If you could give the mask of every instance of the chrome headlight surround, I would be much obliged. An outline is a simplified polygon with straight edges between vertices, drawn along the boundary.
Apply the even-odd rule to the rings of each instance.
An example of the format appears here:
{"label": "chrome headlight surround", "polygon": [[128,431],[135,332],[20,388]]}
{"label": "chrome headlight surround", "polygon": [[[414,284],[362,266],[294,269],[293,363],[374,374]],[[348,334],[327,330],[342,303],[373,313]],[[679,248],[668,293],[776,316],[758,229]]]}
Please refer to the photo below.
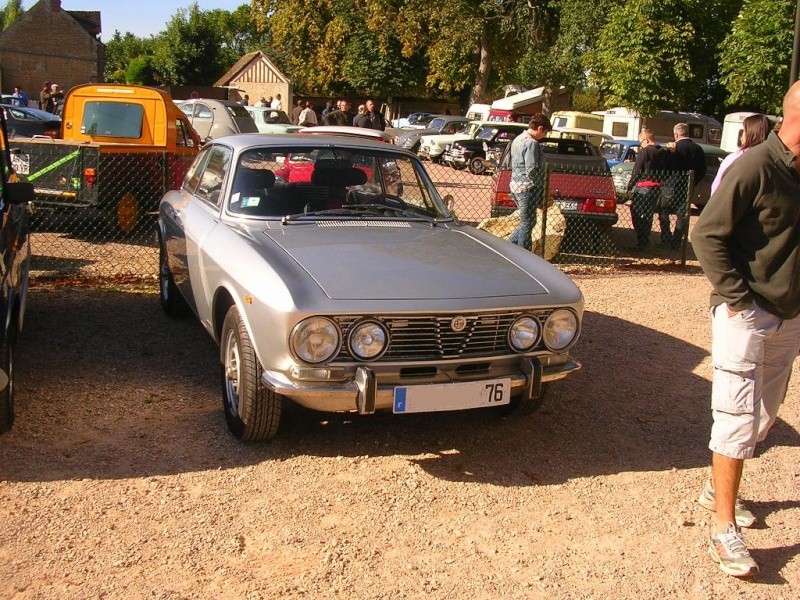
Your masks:
{"label": "chrome headlight surround", "polygon": [[338,354],[341,344],[341,332],[334,321],[326,317],[312,316],[301,321],[295,325],[289,337],[289,348],[297,359],[308,364],[319,364],[329,361]]}
{"label": "chrome headlight surround", "polygon": [[389,333],[386,327],[380,322],[374,319],[364,319],[354,324],[350,329],[348,336],[348,348],[350,353],[355,359],[365,361],[370,361],[378,359],[385,353],[389,346]]}
{"label": "chrome headlight surround", "polygon": [[528,352],[534,349],[540,340],[542,331],[539,321],[534,315],[524,314],[515,319],[509,328],[508,333],[508,341],[509,345],[515,352],[522,353]]}
{"label": "chrome headlight surround", "polygon": [[549,350],[556,351],[562,351],[572,344],[577,338],[579,330],[579,324],[578,319],[574,312],[568,309],[563,308],[554,310],[548,317],[545,322],[542,335],[544,343]]}

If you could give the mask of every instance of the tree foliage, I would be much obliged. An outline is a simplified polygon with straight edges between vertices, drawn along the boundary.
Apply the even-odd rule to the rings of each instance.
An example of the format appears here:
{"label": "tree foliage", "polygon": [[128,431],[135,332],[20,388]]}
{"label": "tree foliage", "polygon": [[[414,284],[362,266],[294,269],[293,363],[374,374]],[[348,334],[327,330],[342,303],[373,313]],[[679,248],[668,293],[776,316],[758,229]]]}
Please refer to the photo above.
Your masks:
{"label": "tree foliage", "polygon": [[0,29],[4,30],[14,23],[24,11],[21,0],[8,0],[1,13],[0,14]]}
{"label": "tree foliage", "polygon": [[722,72],[722,82],[729,93],[728,104],[733,105],[748,105],[753,108],[776,114],[782,111],[782,99],[788,87],[793,37],[795,2],[791,0],[745,0],[741,12],[734,22],[732,30],[721,46],[720,61]]}
{"label": "tree foliage", "polygon": [[152,56],[139,56],[132,60],[125,72],[125,83],[139,85],[152,85],[156,84],[155,71],[152,64]]}
{"label": "tree foliage", "polygon": [[225,63],[226,56],[222,51],[224,40],[213,12],[204,12],[194,3],[186,9],[180,9],[169,22],[164,32],[156,36],[153,60],[153,64],[164,85],[194,84],[199,85],[209,85],[214,83],[230,65]]}
{"label": "tree foliage", "polygon": [[108,81],[121,83],[125,81],[125,72],[132,61],[141,56],[152,56],[155,47],[153,37],[146,39],[137,37],[128,31],[123,35],[119,31],[115,31],[112,39],[107,42],[105,48],[105,57],[104,78]]}

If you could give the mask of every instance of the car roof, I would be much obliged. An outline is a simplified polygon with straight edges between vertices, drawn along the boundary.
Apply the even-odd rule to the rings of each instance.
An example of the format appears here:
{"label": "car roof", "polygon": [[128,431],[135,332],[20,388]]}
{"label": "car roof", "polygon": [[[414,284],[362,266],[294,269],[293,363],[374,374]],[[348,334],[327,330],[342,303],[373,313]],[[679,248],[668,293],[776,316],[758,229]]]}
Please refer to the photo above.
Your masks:
{"label": "car roof", "polygon": [[364,139],[371,139],[385,141],[390,141],[391,137],[382,131],[373,129],[353,126],[346,126],[324,125],[305,128],[302,131],[303,134],[325,135],[324,134],[359,138]]}
{"label": "car roof", "polygon": [[299,132],[286,134],[265,134],[255,133],[239,134],[217,138],[208,143],[223,143],[237,151],[258,147],[269,146],[287,148],[315,146],[333,146],[350,149],[363,149],[389,151],[393,153],[399,153],[414,157],[414,154],[401,149],[397,146],[382,141],[331,134],[323,134],[309,135]]}

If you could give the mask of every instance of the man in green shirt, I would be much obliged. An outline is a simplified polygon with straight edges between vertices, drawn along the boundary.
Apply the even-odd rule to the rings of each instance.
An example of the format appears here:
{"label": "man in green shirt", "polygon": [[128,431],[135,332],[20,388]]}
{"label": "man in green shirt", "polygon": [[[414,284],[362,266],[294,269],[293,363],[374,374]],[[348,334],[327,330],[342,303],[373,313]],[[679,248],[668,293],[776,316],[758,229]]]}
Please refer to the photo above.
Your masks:
{"label": "man in green shirt", "polygon": [[800,177],[797,162],[800,149],[800,82],[794,84],[784,98],[784,120],[780,130],[736,161],[727,172],[695,225],[692,235],[693,248],[712,287],[712,426],[709,447],[712,451],[712,481],[707,483],[698,502],[716,512],[708,550],[724,572],[742,578],[758,573],[758,566],[750,555],[739,528],[752,525],[756,519],[737,497],[745,459],[752,458],[756,443],[764,440],[784,399],[794,360],[800,350]]}

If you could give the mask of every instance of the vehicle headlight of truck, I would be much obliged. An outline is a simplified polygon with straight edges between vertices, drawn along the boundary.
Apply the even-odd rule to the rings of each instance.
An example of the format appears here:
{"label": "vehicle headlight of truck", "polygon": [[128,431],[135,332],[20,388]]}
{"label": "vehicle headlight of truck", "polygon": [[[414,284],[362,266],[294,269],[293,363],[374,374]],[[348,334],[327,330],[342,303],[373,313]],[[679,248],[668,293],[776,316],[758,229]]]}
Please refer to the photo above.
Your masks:
{"label": "vehicle headlight of truck", "polygon": [[373,320],[367,320],[356,324],[352,329],[349,335],[349,348],[351,353],[355,358],[363,360],[372,360],[377,358],[383,354],[387,348],[389,338],[388,333],[384,326],[378,322]]}
{"label": "vehicle headlight of truck", "polygon": [[333,321],[324,317],[309,317],[296,325],[290,334],[290,347],[297,358],[307,363],[314,364],[320,364],[332,358],[339,350],[341,338],[339,330]]}
{"label": "vehicle headlight of truck", "polygon": [[508,339],[511,346],[516,352],[525,352],[530,350],[535,347],[539,340],[541,331],[539,321],[534,317],[530,315],[522,315],[514,321],[509,329]]}
{"label": "vehicle headlight of truck", "polygon": [[551,313],[544,324],[543,333],[543,340],[548,349],[555,351],[562,350],[571,344],[576,338],[578,331],[578,323],[576,315],[571,311],[567,309],[557,309]]}

